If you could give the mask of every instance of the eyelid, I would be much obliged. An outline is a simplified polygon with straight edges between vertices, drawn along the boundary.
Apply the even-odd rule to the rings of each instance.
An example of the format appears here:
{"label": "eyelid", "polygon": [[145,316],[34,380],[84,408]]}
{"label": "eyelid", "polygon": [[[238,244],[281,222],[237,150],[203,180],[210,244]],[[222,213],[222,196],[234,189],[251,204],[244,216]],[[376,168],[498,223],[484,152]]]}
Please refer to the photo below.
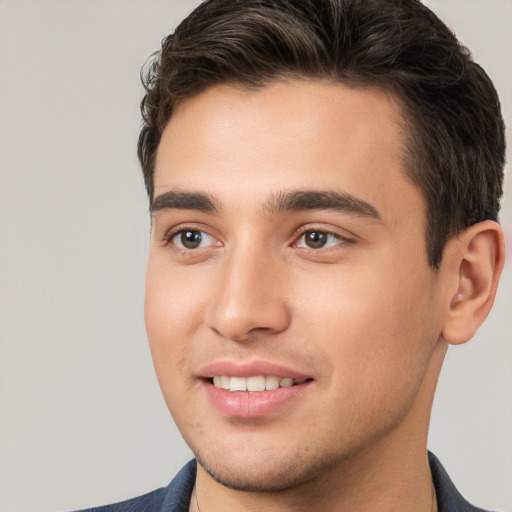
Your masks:
{"label": "eyelid", "polygon": [[[217,243],[205,248],[191,249],[183,249],[173,244],[173,250],[185,252],[196,251],[222,245],[224,245],[219,236],[212,232],[211,228],[200,223],[182,223],[166,229],[161,239],[161,244],[163,247],[171,245],[172,239],[181,233],[187,230],[201,232],[212,238]],[[339,239],[339,243],[334,246],[354,243],[358,237],[345,229],[328,227],[324,225],[312,224],[305,224],[294,231],[291,247],[297,247],[298,242],[302,236],[309,232],[313,231],[323,233]],[[303,247],[298,248],[317,252],[327,250],[333,247],[332,245],[327,247],[318,249]]]}
{"label": "eyelid", "polygon": [[[294,235],[293,240],[294,240],[292,245],[296,246],[297,243],[304,234],[314,231],[314,232],[318,232],[333,236],[337,238],[344,243],[353,243],[357,240],[357,236],[343,229],[338,230],[324,226],[314,225],[305,225],[297,229]],[[321,250],[323,249],[309,249],[315,251]]]}
{"label": "eyelid", "polygon": [[[164,247],[169,247],[172,243],[172,239],[181,233],[185,231],[195,231],[203,233],[214,240],[218,242],[218,246],[222,243],[219,239],[219,237],[211,233],[211,229],[209,229],[205,226],[191,223],[184,223],[173,226],[165,231],[161,239],[161,245]],[[174,245],[173,249],[186,252],[195,250],[191,249],[182,249]]]}

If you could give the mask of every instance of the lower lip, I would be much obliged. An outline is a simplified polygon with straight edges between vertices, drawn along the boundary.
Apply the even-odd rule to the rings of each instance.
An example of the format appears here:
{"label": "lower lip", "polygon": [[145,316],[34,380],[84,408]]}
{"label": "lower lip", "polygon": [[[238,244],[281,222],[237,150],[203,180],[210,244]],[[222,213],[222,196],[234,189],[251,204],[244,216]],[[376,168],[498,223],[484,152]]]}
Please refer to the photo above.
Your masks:
{"label": "lower lip", "polygon": [[245,418],[254,418],[267,416],[280,410],[291,401],[299,397],[310,385],[312,381],[307,381],[303,383],[286,387],[281,387],[271,391],[251,392],[228,391],[224,389],[216,388],[210,381],[205,381],[204,386],[205,391],[210,402],[224,415],[232,417]]}

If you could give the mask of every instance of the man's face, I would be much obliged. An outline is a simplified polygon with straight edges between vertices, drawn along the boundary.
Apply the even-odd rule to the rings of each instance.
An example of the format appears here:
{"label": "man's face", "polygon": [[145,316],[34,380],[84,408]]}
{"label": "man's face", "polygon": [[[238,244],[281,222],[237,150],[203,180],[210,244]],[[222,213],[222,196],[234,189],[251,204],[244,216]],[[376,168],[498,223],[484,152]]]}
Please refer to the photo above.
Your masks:
{"label": "man's face", "polygon": [[318,82],[296,81],[271,85],[254,92],[220,85],[180,103],[163,134],[156,160],[153,223],[146,292],[146,323],[154,362],[164,397],[184,438],[207,470],[226,485],[242,489],[266,490],[290,487],[343,465],[348,458],[396,439],[404,444],[428,418],[428,404],[422,389],[442,326],[443,295],[437,274],[428,266],[424,238],[425,209],[421,194],[405,175],[399,109],[392,96],[378,89],[365,90]]}

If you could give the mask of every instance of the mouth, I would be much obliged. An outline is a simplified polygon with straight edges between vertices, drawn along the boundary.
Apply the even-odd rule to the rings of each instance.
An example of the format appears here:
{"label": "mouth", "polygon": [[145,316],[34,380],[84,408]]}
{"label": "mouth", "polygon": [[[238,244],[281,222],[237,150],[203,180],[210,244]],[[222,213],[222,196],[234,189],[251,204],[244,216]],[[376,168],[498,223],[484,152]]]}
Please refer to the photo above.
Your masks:
{"label": "mouth", "polygon": [[200,371],[199,380],[203,383],[202,388],[210,404],[225,418],[272,418],[281,417],[286,411],[290,412],[300,405],[313,388],[314,378],[296,370],[267,361],[255,361],[237,364],[229,361],[219,361],[209,365]]}
{"label": "mouth", "polygon": [[206,380],[216,388],[232,392],[250,392],[254,393],[268,391],[273,391],[282,388],[286,388],[299,385],[313,380],[310,378],[304,378],[282,377],[270,375],[258,375],[246,377],[220,375],[222,376],[214,376]]}
{"label": "mouth", "polygon": [[227,360],[221,360],[209,364],[201,369],[198,376],[208,402],[225,418],[269,418],[279,416],[301,405],[314,388],[314,377],[287,365],[280,365],[268,360],[256,360],[241,362],[235,362]]}

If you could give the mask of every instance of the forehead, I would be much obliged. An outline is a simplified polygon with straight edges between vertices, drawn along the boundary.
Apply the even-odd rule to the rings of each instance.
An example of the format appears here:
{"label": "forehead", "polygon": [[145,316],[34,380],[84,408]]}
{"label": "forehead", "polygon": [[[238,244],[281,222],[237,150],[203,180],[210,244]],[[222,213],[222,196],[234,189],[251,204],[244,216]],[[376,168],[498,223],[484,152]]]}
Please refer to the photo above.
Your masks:
{"label": "forehead", "polygon": [[379,210],[408,193],[411,201],[422,202],[419,192],[406,176],[404,165],[404,140],[399,102],[390,92],[375,88],[353,88],[329,82],[307,81],[277,82],[254,91],[227,85],[216,86],[180,103],[164,131],[157,154],[155,170],[155,196],[172,188],[191,190],[201,189],[220,199],[230,200],[238,194],[251,193],[251,197],[267,201],[269,194],[288,189],[337,189],[376,205]]}

